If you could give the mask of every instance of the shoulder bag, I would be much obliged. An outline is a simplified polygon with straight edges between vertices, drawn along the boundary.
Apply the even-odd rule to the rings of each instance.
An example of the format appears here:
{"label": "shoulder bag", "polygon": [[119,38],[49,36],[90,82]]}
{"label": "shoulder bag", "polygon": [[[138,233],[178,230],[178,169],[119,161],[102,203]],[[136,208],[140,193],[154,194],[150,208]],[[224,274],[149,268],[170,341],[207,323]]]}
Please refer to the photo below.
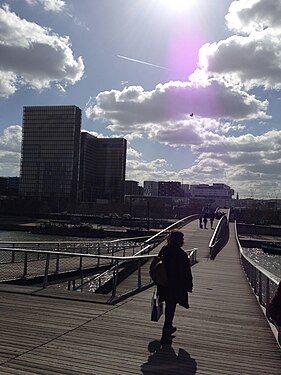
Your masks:
{"label": "shoulder bag", "polygon": [[150,270],[149,273],[151,278],[156,284],[164,287],[168,286],[168,281],[166,269],[165,265],[161,257],[156,256],[153,259],[150,266]]}

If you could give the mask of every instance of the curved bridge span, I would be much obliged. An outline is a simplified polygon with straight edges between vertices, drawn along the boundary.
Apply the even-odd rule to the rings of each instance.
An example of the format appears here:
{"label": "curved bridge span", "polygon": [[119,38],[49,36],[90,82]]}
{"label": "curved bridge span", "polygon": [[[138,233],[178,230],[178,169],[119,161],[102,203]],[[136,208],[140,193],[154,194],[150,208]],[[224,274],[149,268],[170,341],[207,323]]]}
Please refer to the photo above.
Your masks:
{"label": "curved bridge span", "polygon": [[[176,313],[175,322],[178,329],[171,347],[161,347],[160,341],[162,322],[150,322],[150,302],[153,288],[148,288],[114,305],[102,304],[85,297],[86,293],[81,293],[14,285],[0,284],[1,311],[0,318],[1,335],[5,338],[0,347],[0,374],[96,374],[100,375],[117,374],[127,375],[138,374],[167,374],[180,375],[187,374],[222,375],[261,374],[280,375],[281,362],[280,349],[275,338],[241,267],[240,253],[235,236],[234,223],[229,223],[229,241],[213,260],[209,259],[209,244],[213,234],[211,229],[200,229],[196,219],[180,229],[185,233],[185,249],[197,248],[197,262],[192,268],[194,279],[194,290],[190,297],[190,310],[179,308]],[[142,267],[144,277],[148,263]],[[158,251],[156,246],[153,251]]]}

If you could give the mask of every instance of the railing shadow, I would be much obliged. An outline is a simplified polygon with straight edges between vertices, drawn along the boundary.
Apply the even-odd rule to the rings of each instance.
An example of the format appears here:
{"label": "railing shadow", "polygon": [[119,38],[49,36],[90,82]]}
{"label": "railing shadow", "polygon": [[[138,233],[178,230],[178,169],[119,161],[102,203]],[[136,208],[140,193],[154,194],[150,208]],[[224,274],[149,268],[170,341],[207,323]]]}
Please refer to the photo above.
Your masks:
{"label": "railing shadow", "polygon": [[141,370],[142,374],[147,375],[152,375],[150,374],[159,375],[169,375],[173,374],[174,375],[179,374],[192,375],[196,374],[197,369],[197,365],[196,360],[192,358],[188,352],[183,349],[179,348],[178,352],[177,354],[171,345],[162,346],[160,341],[155,340],[150,342],[148,346],[148,350],[150,353],[147,362],[141,365]]}
{"label": "railing shadow", "polygon": [[220,220],[216,228],[209,245],[210,252],[209,257],[213,261],[219,253],[225,247],[229,240],[229,223],[228,219],[224,215]]}

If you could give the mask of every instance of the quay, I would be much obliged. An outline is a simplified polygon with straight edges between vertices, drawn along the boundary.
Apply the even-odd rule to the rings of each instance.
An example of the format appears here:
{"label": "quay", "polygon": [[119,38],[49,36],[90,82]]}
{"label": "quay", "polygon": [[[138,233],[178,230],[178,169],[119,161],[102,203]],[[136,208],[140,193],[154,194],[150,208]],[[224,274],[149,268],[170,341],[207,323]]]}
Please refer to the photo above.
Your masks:
{"label": "quay", "polygon": [[[161,347],[160,341],[163,316],[158,323],[150,322],[150,305],[153,286],[113,305],[105,304],[97,298],[79,292],[80,299],[76,297],[78,292],[64,291],[57,292],[52,288],[40,289],[27,286],[0,284],[0,331],[2,340],[0,346],[0,374],[82,375],[86,374],[105,375],[132,375],[136,374],[179,375],[258,375],[262,374],[281,375],[281,351],[261,308],[246,278],[242,268],[233,223],[229,223],[229,241],[213,260],[209,260],[209,243],[213,233],[211,229],[200,229],[196,220],[186,225],[181,229],[185,235],[184,249],[197,248],[197,262],[192,268],[195,288],[190,296],[190,310],[177,307],[174,323],[177,329],[172,345]],[[148,262],[143,267],[143,277],[148,277]],[[130,283],[133,275],[122,283]],[[155,254],[162,245],[154,249]]]}

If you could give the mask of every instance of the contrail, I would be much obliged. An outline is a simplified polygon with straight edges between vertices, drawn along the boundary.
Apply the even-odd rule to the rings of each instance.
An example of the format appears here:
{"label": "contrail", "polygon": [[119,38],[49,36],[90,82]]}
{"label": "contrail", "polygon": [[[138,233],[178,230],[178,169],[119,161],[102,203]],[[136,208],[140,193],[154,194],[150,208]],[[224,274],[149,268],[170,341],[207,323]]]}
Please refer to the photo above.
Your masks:
{"label": "contrail", "polygon": [[142,64],[148,65],[151,66],[162,69],[169,70],[167,67],[160,66],[155,64],[150,63],[135,59],[127,57],[121,55],[117,55],[117,57],[127,60]]}

